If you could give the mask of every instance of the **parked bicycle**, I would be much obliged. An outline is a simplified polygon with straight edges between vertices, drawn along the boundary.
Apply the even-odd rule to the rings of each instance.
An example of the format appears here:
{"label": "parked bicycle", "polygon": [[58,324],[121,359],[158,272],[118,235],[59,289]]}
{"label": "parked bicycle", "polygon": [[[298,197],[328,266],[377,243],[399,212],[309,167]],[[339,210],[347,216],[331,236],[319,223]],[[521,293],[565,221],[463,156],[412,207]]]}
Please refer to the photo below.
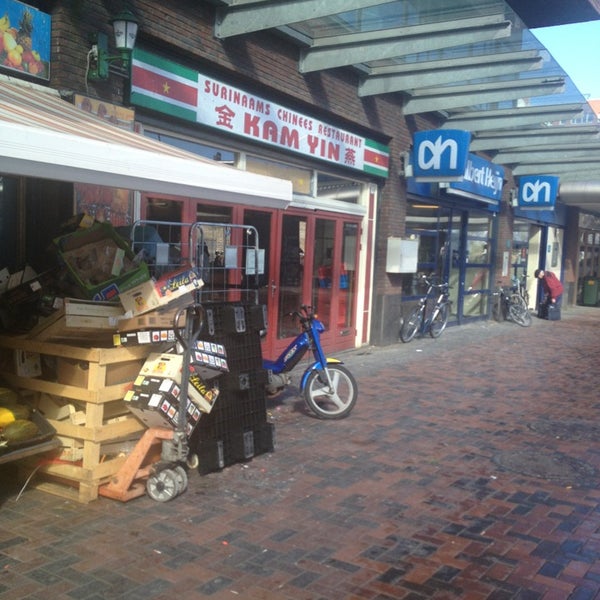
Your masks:
{"label": "parked bicycle", "polygon": [[499,322],[506,320],[510,320],[523,327],[527,327],[531,325],[532,319],[528,306],[523,295],[512,288],[505,288],[500,285],[498,290],[493,293],[495,300],[492,309],[492,314],[494,319]]}
{"label": "parked bicycle", "polygon": [[[438,338],[442,333],[446,327],[450,313],[451,303],[448,294],[450,286],[447,282],[436,284],[426,276],[422,276],[422,280],[426,283],[428,288],[425,296],[420,299],[418,305],[413,309],[408,318],[403,321],[399,334],[402,342],[407,343],[411,341],[419,331],[423,336],[427,331],[432,338]],[[432,308],[428,312],[428,305]]]}
{"label": "parked bicycle", "polygon": [[302,331],[275,360],[263,359],[263,366],[268,372],[267,392],[272,397],[282,391],[291,381],[289,374],[309,350],[312,352],[314,360],[305,370],[300,381],[300,389],[303,393],[306,406],[318,417],[324,419],[341,419],[350,414],[358,398],[358,388],[356,380],[347,368],[338,359],[326,357],[320,342],[320,335],[325,329],[323,323],[317,319],[310,306],[302,305],[301,312],[295,311],[289,315],[299,321]]}
{"label": "parked bicycle", "polygon": [[513,288],[513,292],[517,293],[522,296],[526,306],[529,307],[529,295],[527,290],[526,281],[527,275],[523,274],[520,278],[516,276],[512,277],[511,281]]}

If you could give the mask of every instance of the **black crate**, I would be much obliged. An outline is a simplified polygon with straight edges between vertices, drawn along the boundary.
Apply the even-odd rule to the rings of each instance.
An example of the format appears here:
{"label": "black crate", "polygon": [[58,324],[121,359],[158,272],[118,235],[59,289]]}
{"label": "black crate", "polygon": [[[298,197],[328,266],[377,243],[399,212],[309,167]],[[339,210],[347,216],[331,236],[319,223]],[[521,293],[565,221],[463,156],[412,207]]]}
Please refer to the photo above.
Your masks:
{"label": "black crate", "polygon": [[219,438],[197,438],[195,446],[191,446],[191,451],[197,455],[199,460],[198,472],[204,474],[217,471],[234,464],[246,462],[258,455],[274,451],[275,445],[274,426],[270,423],[264,423],[261,427],[231,430]]}
{"label": "black crate", "polygon": [[561,320],[561,309],[560,305],[543,303],[539,305],[538,310],[538,317],[542,319],[550,320],[554,321],[557,320]]}
{"label": "black crate", "polygon": [[248,390],[258,390],[263,394],[265,386],[268,382],[268,372],[261,367],[257,369],[256,368],[231,372],[223,375],[220,380],[220,389],[234,392]]}
{"label": "black crate", "polygon": [[198,426],[199,435],[207,437],[220,437],[224,435],[230,430],[234,430],[262,426],[266,421],[267,416],[265,395],[253,390],[221,393],[211,414],[204,415]]}
{"label": "black crate", "polygon": [[215,303],[204,305],[205,315],[205,332],[210,335],[231,335],[242,336],[249,333],[256,333],[267,328],[267,313],[265,305],[234,303]]}

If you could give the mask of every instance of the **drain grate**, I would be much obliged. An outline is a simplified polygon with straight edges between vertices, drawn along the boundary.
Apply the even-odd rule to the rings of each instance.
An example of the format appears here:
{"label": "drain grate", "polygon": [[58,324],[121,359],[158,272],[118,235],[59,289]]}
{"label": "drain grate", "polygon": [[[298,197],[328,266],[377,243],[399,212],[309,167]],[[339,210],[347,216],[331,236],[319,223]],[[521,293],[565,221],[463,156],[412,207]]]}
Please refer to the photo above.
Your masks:
{"label": "drain grate", "polygon": [[511,471],[532,477],[554,481],[561,484],[594,487],[597,483],[596,478],[597,474],[595,469],[587,463],[559,452],[546,453],[538,450],[527,450],[523,451],[506,451],[495,456],[493,460],[497,465]]}
{"label": "drain grate", "polygon": [[549,420],[538,420],[528,425],[529,428],[537,433],[545,435],[550,435],[555,438],[571,440],[598,441],[600,438],[597,425],[589,421],[579,420],[563,420],[559,421]]}

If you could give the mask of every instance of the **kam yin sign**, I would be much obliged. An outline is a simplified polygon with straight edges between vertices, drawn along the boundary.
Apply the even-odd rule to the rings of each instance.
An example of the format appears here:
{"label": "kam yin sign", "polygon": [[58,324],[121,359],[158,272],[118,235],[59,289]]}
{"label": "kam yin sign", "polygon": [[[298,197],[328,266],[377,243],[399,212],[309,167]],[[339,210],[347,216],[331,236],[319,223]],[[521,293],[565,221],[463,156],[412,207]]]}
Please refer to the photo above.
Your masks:
{"label": "kam yin sign", "polygon": [[518,208],[529,210],[554,210],[558,193],[559,177],[553,176],[524,176],[519,179],[518,204]]}
{"label": "kam yin sign", "polygon": [[387,146],[336,127],[247,92],[161,57],[135,48],[133,53],[131,87],[131,103],[217,129],[225,133],[235,135],[345,167],[357,170],[380,177],[387,177],[389,170],[389,150]]}
{"label": "kam yin sign", "polygon": [[459,181],[463,179],[467,162],[470,139],[470,132],[461,130],[431,130],[418,132],[413,135],[413,145],[412,162],[414,179],[418,182],[440,182]]}

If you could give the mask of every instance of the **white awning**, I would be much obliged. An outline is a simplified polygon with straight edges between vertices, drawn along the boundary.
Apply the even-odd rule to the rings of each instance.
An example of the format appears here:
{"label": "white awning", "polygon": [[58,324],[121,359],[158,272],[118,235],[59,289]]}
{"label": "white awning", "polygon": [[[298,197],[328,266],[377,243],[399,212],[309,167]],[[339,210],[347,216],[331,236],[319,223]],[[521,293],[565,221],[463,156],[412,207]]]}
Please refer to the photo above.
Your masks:
{"label": "white awning", "polygon": [[85,183],[162,194],[176,195],[250,205],[256,207],[286,208],[292,200],[292,183],[288,181],[243,171],[218,163],[129,131],[121,129],[64,101],[56,90],[15,81],[3,77],[0,81],[0,174]]}

